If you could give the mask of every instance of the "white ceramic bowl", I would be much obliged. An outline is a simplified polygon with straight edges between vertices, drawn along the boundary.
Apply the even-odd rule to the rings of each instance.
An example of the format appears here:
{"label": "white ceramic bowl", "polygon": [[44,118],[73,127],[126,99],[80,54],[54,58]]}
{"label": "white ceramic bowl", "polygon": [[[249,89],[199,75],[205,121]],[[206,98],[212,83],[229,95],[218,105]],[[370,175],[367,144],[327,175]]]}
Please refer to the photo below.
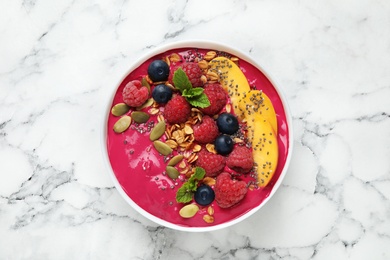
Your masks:
{"label": "white ceramic bowl", "polygon": [[[291,156],[293,147],[292,121],[289,109],[285,98],[280,88],[280,86],[270,74],[265,71],[261,65],[246,54],[236,48],[225,45],[220,43],[208,41],[180,41],[155,48],[144,55],[132,64],[129,69],[125,74],[122,79],[112,86],[112,95],[107,97],[105,107],[105,115],[102,123],[101,142],[104,160],[108,171],[118,191],[125,200],[130,205],[138,212],[145,217],[155,222],[160,225],[174,229],[183,231],[198,232],[218,230],[232,225],[242,221],[250,216],[259,210],[268,202],[279,187],[287,171]],[[123,186],[117,177],[110,162],[107,142],[108,136],[108,120],[113,102],[114,97],[120,85],[130,73],[150,58],[157,55],[173,49],[180,49],[182,48],[194,48],[213,50],[217,50],[229,53],[249,63],[258,69],[266,76],[273,86],[281,102],[281,105],[285,115],[285,123],[287,126],[286,134],[288,138],[285,161],[279,176],[275,181],[268,195],[262,202],[245,213],[226,222],[209,226],[195,227],[179,225],[157,216],[150,213],[138,205],[126,192]]]}

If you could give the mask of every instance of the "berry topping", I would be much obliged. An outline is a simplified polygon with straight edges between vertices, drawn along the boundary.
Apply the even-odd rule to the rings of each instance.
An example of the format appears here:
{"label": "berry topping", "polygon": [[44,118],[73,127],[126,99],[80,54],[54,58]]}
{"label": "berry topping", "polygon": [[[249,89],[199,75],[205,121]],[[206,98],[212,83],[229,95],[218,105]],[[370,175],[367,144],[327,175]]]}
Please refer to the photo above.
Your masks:
{"label": "berry topping", "polygon": [[215,195],[214,191],[210,186],[204,184],[200,186],[199,186],[196,191],[194,195],[195,202],[202,206],[206,206],[212,203],[215,197]]}
{"label": "berry topping", "polygon": [[234,144],[232,139],[230,136],[222,134],[223,135],[220,135],[216,138],[214,143],[216,151],[220,154],[222,155],[226,155],[230,153],[233,149]]}
{"label": "berry topping", "polygon": [[204,92],[210,102],[210,106],[200,109],[203,113],[212,116],[216,114],[221,111],[221,109],[225,106],[227,101],[226,97],[226,93],[225,91],[219,83],[213,83],[211,84],[207,84],[204,88]]}
{"label": "berry topping", "polygon": [[239,128],[238,120],[237,119],[233,114],[227,113],[223,113],[219,115],[217,119],[217,125],[220,132],[226,134],[234,134]]}
{"label": "berry topping", "polygon": [[210,177],[214,177],[221,173],[225,166],[225,160],[226,160],[224,156],[212,153],[205,150],[201,150],[198,154],[197,165],[198,167],[202,167],[205,171],[206,172],[206,176]]}
{"label": "berry topping", "polygon": [[135,107],[141,106],[148,98],[149,96],[149,92],[147,87],[141,85],[143,84],[138,80],[133,80],[126,84],[126,85],[123,90],[122,94],[123,96],[123,100],[128,106]]}
{"label": "berry topping", "polygon": [[158,103],[163,104],[167,103],[171,98],[173,93],[171,89],[167,86],[163,84],[159,84],[153,89],[152,94],[153,99]]}
{"label": "berry topping", "polygon": [[[203,74],[202,71],[197,63],[191,62],[186,62],[184,63],[179,65],[175,67],[174,67],[173,71],[176,71],[180,66],[189,79],[193,87],[200,87],[204,85],[203,80],[202,82],[201,78]],[[171,73],[171,74],[169,77],[169,81],[172,82],[173,73]]]}
{"label": "berry topping", "polygon": [[235,146],[233,150],[229,155],[226,162],[228,167],[240,173],[245,173],[250,172],[254,164],[252,153],[250,149],[244,146]]}
{"label": "berry topping", "polygon": [[215,122],[212,118],[208,116],[204,116],[201,123],[196,125],[193,127],[195,140],[200,143],[205,144],[214,142],[214,141],[219,134],[218,128],[216,123]]}
{"label": "berry topping", "polygon": [[177,96],[171,97],[173,98],[166,103],[164,110],[164,116],[168,123],[173,124],[178,124],[186,122],[191,113],[191,107],[184,97],[180,95],[175,95]]}
{"label": "berry topping", "polygon": [[222,172],[216,179],[216,183],[214,188],[215,196],[218,205],[222,208],[228,208],[233,206],[242,200],[245,196],[247,192],[246,182],[232,179],[230,174],[226,172]]}
{"label": "berry topping", "polygon": [[168,80],[169,73],[170,71],[169,67],[167,63],[161,60],[155,60],[149,64],[148,70],[147,70],[149,78],[154,82],[164,81]]}

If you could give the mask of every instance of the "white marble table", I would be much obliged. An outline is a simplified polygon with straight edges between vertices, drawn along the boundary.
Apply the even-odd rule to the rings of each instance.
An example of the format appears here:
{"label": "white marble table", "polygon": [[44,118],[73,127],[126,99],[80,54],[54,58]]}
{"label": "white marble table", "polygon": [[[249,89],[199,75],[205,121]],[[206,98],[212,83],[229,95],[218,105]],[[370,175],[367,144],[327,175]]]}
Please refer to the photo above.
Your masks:
{"label": "white marble table", "polygon": [[[154,5],[145,1],[61,1],[39,0],[7,1],[0,1],[0,226],[0,259],[292,259],[390,259],[390,2],[385,0],[329,1],[155,1]],[[114,85],[136,57],[162,44],[187,39],[203,39],[224,42],[240,48],[262,64],[281,84],[290,105],[294,124],[294,152],[288,173],[280,189],[264,208],[243,222],[225,229],[209,233],[186,233],[157,226],[137,213],[119,196],[103,164],[99,141],[103,104]]]}

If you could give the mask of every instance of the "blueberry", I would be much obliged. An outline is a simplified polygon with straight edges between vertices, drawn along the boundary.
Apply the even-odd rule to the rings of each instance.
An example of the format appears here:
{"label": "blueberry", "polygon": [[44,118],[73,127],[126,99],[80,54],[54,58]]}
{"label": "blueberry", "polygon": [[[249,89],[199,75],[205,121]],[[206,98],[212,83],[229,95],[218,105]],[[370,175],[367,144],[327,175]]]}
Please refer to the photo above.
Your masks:
{"label": "blueberry", "polygon": [[164,104],[168,102],[171,99],[173,91],[167,86],[163,84],[159,84],[153,89],[152,94],[153,99],[158,103],[162,103]]}
{"label": "blueberry", "polygon": [[165,81],[168,80],[170,70],[168,64],[165,62],[161,60],[153,60],[148,67],[148,74],[150,78],[153,82]]}
{"label": "blueberry", "polygon": [[237,119],[233,114],[227,113],[221,113],[217,119],[217,125],[220,132],[226,134],[234,134],[239,128],[238,120]]}
{"label": "blueberry", "polygon": [[204,184],[200,186],[199,186],[196,191],[194,195],[195,202],[202,206],[206,206],[212,203],[215,197],[215,195],[214,191],[210,186]]}
{"label": "blueberry", "polygon": [[216,151],[220,154],[222,155],[226,155],[230,153],[233,149],[234,144],[233,141],[230,136],[223,134],[217,137],[214,143]]}

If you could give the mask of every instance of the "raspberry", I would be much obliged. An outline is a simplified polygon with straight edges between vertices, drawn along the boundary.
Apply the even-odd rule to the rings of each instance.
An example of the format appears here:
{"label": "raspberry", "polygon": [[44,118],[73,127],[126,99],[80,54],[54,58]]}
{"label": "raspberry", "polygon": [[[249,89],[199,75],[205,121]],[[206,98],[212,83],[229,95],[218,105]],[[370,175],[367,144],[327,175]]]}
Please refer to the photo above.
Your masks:
{"label": "raspberry", "polygon": [[[191,83],[193,87],[200,87],[204,85],[203,81],[201,80],[201,76],[203,75],[202,71],[197,63],[191,62],[186,62],[175,66],[171,71],[175,72],[180,66],[184,72],[185,72]],[[173,83],[173,74],[175,73],[171,73],[169,77],[169,82]]]}
{"label": "raspberry", "polygon": [[218,175],[224,169],[225,165],[225,157],[221,156],[222,155],[212,153],[205,150],[201,150],[198,154],[198,158],[196,164],[204,169],[206,173],[206,176],[210,177],[214,177]]}
{"label": "raspberry", "polygon": [[187,102],[185,98],[179,95],[175,95],[171,100],[169,100],[164,109],[164,116],[168,123],[173,124],[178,124],[186,122],[188,118],[191,114],[191,107],[189,103]]}
{"label": "raspberry", "polygon": [[233,150],[229,155],[227,159],[227,166],[231,169],[236,171],[240,173],[246,173],[250,171],[252,169],[254,162],[251,150],[248,148],[244,146],[235,146]]}
{"label": "raspberry", "polygon": [[222,172],[216,179],[216,183],[214,189],[215,195],[215,199],[218,205],[222,208],[228,208],[233,206],[243,200],[247,192],[246,182],[232,179],[230,174],[226,172]]}
{"label": "raspberry", "polygon": [[207,96],[210,102],[210,106],[200,109],[203,113],[212,116],[216,114],[221,111],[221,109],[225,106],[227,101],[226,97],[226,93],[225,91],[219,83],[213,83],[211,84],[207,84],[204,88],[204,92]]}
{"label": "raspberry", "polygon": [[128,106],[135,107],[141,106],[148,98],[149,96],[149,91],[146,86],[142,86],[142,83],[138,80],[133,80],[126,84],[126,85],[123,90],[122,94],[123,96],[123,100]]}
{"label": "raspberry", "polygon": [[208,116],[204,116],[201,123],[196,125],[193,127],[195,140],[200,143],[205,144],[214,142],[214,141],[219,134],[219,131],[216,123],[212,118]]}

